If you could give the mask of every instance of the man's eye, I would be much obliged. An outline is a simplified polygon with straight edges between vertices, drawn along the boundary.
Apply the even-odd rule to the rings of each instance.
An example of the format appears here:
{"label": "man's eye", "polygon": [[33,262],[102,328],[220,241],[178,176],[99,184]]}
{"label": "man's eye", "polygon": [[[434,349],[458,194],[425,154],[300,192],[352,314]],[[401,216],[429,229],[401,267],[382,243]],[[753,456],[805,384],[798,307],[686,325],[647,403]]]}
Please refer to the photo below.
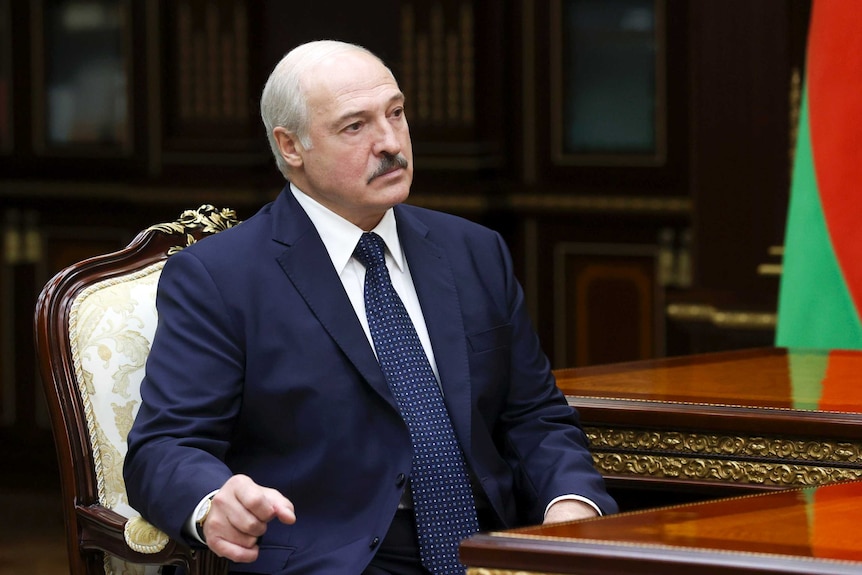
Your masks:
{"label": "man's eye", "polygon": [[347,126],[346,129],[348,131],[358,131],[361,127],[362,126],[361,122],[356,122]]}
{"label": "man's eye", "polygon": [[402,108],[397,108],[392,112],[392,116],[398,118],[403,116],[404,114],[404,109]]}

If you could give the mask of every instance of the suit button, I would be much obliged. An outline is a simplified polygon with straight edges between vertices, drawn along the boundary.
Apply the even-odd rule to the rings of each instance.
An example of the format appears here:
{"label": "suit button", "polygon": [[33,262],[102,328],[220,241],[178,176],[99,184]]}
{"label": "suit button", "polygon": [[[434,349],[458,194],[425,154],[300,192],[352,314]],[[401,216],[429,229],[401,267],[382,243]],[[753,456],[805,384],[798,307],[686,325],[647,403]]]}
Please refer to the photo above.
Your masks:
{"label": "suit button", "polygon": [[406,482],[406,478],[405,474],[401,473],[400,472],[396,478],[396,486],[400,488],[404,486]]}
{"label": "suit button", "polygon": [[370,549],[374,549],[379,545],[380,541],[379,537],[374,537],[369,546]]}

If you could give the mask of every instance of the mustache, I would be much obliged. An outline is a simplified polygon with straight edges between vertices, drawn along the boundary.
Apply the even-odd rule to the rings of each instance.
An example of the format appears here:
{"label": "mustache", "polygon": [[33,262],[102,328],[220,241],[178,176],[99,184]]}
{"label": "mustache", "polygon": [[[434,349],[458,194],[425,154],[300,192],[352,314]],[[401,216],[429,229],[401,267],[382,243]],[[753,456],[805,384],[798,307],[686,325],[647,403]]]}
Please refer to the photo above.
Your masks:
{"label": "mustache", "polygon": [[406,158],[402,154],[392,155],[386,154],[383,158],[378,166],[368,180],[368,184],[374,179],[396,168],[400,168],[404,169],[408,167],[409,164]]}

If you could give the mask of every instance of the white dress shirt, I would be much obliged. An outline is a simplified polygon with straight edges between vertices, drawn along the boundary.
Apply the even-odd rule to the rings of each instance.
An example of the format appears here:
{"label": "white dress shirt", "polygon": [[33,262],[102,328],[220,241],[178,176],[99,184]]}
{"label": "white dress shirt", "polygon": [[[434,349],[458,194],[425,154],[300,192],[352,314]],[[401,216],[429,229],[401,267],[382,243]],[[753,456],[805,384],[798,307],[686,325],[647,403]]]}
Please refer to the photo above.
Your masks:
{"label": "white dress shirt", "polygon": [[[351,255],[364,231],[320,204],[302,192],[291,183],[290,188],[296,199],[308,215],[322,240],[367,337],[373,348],[373,343],[365,312],[364,289],[365,267]],[[394,213],[391,208],[385,212],[381,221],[372,231],[381,237],[386,245],[385,260],[393,286],[402,301],[415,328],[439,384],[439,376],[430,339],[409,268],[398,238]]]}

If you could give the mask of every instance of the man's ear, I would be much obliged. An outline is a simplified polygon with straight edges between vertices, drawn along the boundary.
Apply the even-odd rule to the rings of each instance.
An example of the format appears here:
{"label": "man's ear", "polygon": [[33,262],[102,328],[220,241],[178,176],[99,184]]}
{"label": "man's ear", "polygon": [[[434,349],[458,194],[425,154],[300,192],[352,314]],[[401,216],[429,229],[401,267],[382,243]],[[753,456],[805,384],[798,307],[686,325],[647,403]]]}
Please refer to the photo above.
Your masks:
{"label": "man's ear", "polygon": [[278,126],[273,129],[273,134],[278,146],[281,155],[287,164],[292,168],[297,168],[301,166],[303,162],[302,153],[303,149],[295,134],[291,134],[283,127]]}

